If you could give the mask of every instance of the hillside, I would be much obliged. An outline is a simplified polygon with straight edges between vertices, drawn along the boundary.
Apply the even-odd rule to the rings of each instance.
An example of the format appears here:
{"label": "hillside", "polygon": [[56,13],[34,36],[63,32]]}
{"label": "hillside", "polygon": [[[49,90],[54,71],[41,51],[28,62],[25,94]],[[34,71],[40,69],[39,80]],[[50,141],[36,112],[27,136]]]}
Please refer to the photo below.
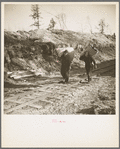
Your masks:
{"label": "hillside", "polygon": [[[115,59],[115,39],[111,36],[104,35],[100,34],[89,34],[79,33],[71,31],[55,30],[47,31],[49,30],[32,30],[28,32],[20,30],[16,32],[4,31],[4,55],[5,65],[4,64],[5,71],[5,75],[7,71],[8,72],[13,72],[16,74],[18,70],[25,71],[29,71],[30,75],[34,74],[39,75],[49,75],[52,73],[56,74],[54,73],[58,72],[59,74],[60,66],[60,62],[55,52],[52,52],[52,55],[48,56],[48,53],[42,54],[42,50],[44,52],[45,48],[40,46],[41,43],[50,42],[54,43],[57,48],[59,44],[61,45],[65,44],[68,45],[68,44],[74,47],[78,44],[83,45],[81,46],[85,47],[87,43],[91,41],[95,43],[96,47],[99,51],[99,53],[98,54],[94,56],[97,63],[99,63],[108,60]],[[75,51],[75,55],[71,68],[73,69],[77,67],[80,68],[80,67],[84,67],[84,63],[81,61],[79,61],[80,53],[80,51],[76,49]]]}

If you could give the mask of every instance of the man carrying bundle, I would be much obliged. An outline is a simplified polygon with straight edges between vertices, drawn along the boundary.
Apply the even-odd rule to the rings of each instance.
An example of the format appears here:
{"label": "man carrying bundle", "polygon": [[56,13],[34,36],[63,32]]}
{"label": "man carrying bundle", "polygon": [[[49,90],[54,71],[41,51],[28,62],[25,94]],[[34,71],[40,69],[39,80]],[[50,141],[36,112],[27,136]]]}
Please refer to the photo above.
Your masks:
{"label": "man carrying bundle", "polygon": [[74,57],[74,49],[71,47],[64,47],[62,48],[58,48],[57,51],[58,55],[61,59],[61,74],[63,78],[65,81],[66,82],[63,81],[59,83],[68,83],[69,78],[69,74],[70,66]]}
{"label": "man carrying bundle", "polygon": [[88,83],[91,79],[89,74],[91,69],[92,67],[93,69],[93,65],[94,63],[94,68],[98,68],[97,67],[96,63],[92,56],[96,54],[98,52],[96,48],[93,48],[95,47],[91,44],[88,44],[84,52],[81,54],[80,59],[81,60],[85,62],[85,67],[88,78]]}

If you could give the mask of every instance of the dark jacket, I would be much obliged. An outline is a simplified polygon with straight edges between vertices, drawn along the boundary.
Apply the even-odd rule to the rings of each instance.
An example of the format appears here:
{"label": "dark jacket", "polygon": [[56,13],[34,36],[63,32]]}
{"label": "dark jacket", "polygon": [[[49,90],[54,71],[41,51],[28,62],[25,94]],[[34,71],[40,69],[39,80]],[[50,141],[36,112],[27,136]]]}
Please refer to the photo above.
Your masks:
{"label": "dark jacket", "polygon": [[84,61],[85,63],[85,67],[87,72],[89,72],[91,67],[93,66],[92,63],[93,61],[94,65],[96,64],[94,59],[93,58],[89,53],[89,51],[87,56],[86,57],[85,53],[80,56],[80,60]]}
{"label": "dark jacket", "polygon": [[95,66],[95,64],[96,64],[94,59],[93,58],[89,53],[89,51],[87,56],[86,57],[84,52],[84,54],[80,56],[80,60],[82,60],[86,63],[89,64],[93,62]]}

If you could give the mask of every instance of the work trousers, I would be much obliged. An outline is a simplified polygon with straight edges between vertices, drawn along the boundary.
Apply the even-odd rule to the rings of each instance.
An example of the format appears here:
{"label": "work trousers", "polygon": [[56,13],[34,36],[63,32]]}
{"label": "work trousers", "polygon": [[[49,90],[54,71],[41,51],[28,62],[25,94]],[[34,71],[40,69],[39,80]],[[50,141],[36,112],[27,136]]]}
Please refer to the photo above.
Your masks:
{"label": "work trousers", "polygon": [[70,52],[71,53],[68,52],[62,55],[61,60],[61,74],[63,78],[64,80],[65,78],[65,82],[68,82],[69,78],[69,72],[71,63],[74,57],[74,51]]}

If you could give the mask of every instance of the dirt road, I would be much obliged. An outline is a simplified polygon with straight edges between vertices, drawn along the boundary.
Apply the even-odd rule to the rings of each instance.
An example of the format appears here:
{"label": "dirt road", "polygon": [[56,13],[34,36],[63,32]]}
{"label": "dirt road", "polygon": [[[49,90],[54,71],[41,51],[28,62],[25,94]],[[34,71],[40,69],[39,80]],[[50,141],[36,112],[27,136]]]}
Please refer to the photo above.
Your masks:
{"label": "dirt road", "polygon": [[[92,75],[92,79],[89,83],[85,80],[86,76],[82,71],[78,70],[71,71],[69,83],[67,84],[62,84],[58,83],[61,79],[61,75],[50,77],[42,78],[38,77],[30,78],[26,78],[26,85],[20,86],[8,86],[4,88],[4,113],[7,114],[24,114],[45,115],[60,114],[64,115],[75,114],[73,115],[80,114],[115,114],[116,107],[115,106],[115,101],[116,103],[115,96],[115,60],[103,63],[99,65],[98,69],[94,70],[91,75]],[[81,82],[80,84],[80,80],[82,80]]]}

